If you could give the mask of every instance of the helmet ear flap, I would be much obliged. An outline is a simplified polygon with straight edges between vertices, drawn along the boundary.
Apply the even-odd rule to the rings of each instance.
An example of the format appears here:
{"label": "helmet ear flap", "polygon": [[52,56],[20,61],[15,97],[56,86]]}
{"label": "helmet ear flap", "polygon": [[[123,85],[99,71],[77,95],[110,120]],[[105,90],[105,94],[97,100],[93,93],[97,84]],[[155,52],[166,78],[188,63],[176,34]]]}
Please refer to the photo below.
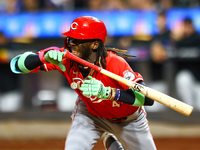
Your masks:
{"label": "helmet ear flap", "polygon": [[66,37],[64,41],[64,49],[66,49],[71,52],[71,48],[69,44],[69,37]]}

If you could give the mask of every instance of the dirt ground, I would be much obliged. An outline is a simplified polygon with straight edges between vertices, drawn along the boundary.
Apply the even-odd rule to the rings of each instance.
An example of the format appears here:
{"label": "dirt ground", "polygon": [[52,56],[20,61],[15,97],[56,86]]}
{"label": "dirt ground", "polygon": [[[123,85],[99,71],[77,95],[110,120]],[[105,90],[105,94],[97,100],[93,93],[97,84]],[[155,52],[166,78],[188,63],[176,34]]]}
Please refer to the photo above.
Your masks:
{"label": "dirt ground", "polygon": [[[0,140],[0,150],[62,150],[64,149],[64,145],[65,139],[49,139],[47,140],[43,139],[40,140]],[[200,150],[200,138],[155,138],[155,142],[158,150]],[[102,141],[99,141],[93,149],[94,150],[104,150],[102,143]]]}
{"label": "dirt ground", "polygon": [[[64,148],[65,138],[70,127],[70,123],[62,122],[36,122],[14,121],[8,121],[6,122],[0,122],[0,150],[63,150]],[[150,122],[150,128],[156,144],[158,150],[200,150],[200,124],[192,125],[177,125],[164,123]],[[101,139],[92,150],[104,150]]]}

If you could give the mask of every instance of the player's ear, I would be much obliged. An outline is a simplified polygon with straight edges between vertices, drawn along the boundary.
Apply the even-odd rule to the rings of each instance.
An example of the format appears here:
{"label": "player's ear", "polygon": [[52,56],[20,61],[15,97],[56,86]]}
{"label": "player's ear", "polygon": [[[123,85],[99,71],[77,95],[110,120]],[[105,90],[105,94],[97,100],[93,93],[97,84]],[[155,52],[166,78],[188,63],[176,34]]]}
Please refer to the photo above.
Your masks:
{"label": "player's ear", "polygon": [[91,47],[94,51],[98,49],[97,48],[99,47],[99,42],[98,41],[94,41],[91,45]]}

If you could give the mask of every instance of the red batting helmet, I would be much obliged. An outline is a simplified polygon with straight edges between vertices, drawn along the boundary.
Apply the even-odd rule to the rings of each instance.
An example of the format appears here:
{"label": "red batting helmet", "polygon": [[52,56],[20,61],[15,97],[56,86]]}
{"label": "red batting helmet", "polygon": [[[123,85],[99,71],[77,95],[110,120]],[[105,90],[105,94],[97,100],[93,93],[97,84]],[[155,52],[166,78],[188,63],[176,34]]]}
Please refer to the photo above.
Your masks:
{"label": "red batting helmet", "polygon": [[88,16],[84,16],[82,17],[76,18],[72,23],[69,31],[66,32],[61,35],[63,35],[77,39],[101,39],[105,44],[105,40],[107,33],[107,31],[105,26],[104,23],[100,20],[94,17]]}

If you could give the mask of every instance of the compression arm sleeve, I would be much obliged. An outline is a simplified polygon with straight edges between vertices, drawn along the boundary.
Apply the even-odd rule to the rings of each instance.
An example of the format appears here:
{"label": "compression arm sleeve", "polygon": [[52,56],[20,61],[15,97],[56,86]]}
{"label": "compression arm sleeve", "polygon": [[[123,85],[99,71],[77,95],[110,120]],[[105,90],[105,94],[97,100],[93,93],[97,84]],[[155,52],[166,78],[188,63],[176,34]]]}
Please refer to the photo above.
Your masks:
{"label": "compression arm sleeve", "polygon": [[42,66],[43,63],[40,61],[38,54],[36,55],[30,55],[26,58],[25,63],[25,65],[27,69],[32,70],[39,66]]}
{"label": "compression arm sleeve", "polygon": [[[118,100],[118,101],[130,104],[130,105],[134,105],[134,104],[139,102],[135,102],[139,99],[143,102],[140,102],[144,104],[139,104],[140,106],[145,105],[153,106],[152,105],[154,104],[154,100],[151,99],[139,93],[139,95],[137,94],[138,95],[134,94],[134,93],[132,89],[128,89],[124,90],[120,90],[120,96]],[[146,84],[142,81],[137,82],[139,83],[146,86]]]}

